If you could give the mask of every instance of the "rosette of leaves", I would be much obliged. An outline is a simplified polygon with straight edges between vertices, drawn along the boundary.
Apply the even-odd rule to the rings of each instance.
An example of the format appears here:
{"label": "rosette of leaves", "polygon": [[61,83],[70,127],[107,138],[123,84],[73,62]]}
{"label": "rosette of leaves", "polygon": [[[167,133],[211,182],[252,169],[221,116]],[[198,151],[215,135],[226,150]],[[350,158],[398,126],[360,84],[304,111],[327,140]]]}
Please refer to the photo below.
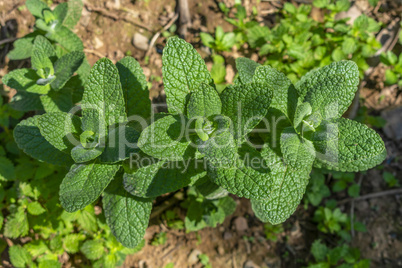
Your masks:
{"label": "rosette of leaves", "polygon": [[[262,198],[258,196],[251,198],[252,206],[256,214],[261,220],[273,223],[279,223],[285,220],[295,211],[305,191],[309,179],[309,175],[313,167],[346,172],[355,172],[367,170],[381,163],[386,158],[386,149],[381,138],[375,131],[360,123],[341,117],[353,101],[359,83],[359,71],[357,65],[351,61],[340,61],[309,72],[295,85],[283,74],[269,66],[257,66],[253,74],[253,81],[262,81],[275,86],[275,92],[267,118],[272,123],[265,133],[260,134],[264,142],[264,147],[261,151],[261,155],[270,163],[269,167],[271,171],[270,188],[267,196]],[[248,66],[256,66],[251,61]]]}
{"label": "rosette of leaves", "polygon": [[14,42],[14,49],[8,53],[8,57],[12,60],[18,60],[25,59],[30,57],[33,49],[35,37],[39,35],[45,36],[54,43],[59,56],[67,52],[83,50],[83,44],[80,39],[72,30],[79,20],[81,16],[83,5],[82,0],[72,0],[65,3],[61,3],[51,10],[44,1],[38,0],[27,0],[25,5],[30,12],[36,19],[34,32],[28,34]]}
{"label": "rosette of leaves", "polygon": [[72,108],[74,103],[81,99],[74,98],[73,89],[78,96],[84,82],[82,76],[78,75],[73,76],[79,69],[85,60],[85,54],[81,51],[73,51],[65,54],[59,57],[51,43],[45,37],[38,35],[35,39],[32,50],[31,61],[32,68],[23,68],[14,70],[4,76],[2,80],[4,84],[18,91],[11,101],[11,106],[20,111],[43,110],[47,112],[67,112]]}
{"label": "rosette of leaves", "polygon": [[152,198],[138,198],[125,191],[122,185],[122,175],[120,171],[123,161],[129,157],[131,153],[136,153],[140,150],[135,146],[140,133],[129,125],[128,118],[139,115],[146,119],[150,114],[150,101],[146,81],[139,63],[130,57],[125,57],[115,65],[109,60],[105,58],[98,61],[92,68],[85,88],[81,105],[81,116],[63,112],[51,112],[29,118],[18,124],[14,131],[15,140],[19,147],[27,154],[42,161],[57,165],[72,166],[61,183],[59,192],[61,205],[69,212],[79,211],[94,202],[103,194],[103,207],[105,212],[106,220],[117,240],[127,247],[135,247],[141,242],[147,226],[152,206]]}

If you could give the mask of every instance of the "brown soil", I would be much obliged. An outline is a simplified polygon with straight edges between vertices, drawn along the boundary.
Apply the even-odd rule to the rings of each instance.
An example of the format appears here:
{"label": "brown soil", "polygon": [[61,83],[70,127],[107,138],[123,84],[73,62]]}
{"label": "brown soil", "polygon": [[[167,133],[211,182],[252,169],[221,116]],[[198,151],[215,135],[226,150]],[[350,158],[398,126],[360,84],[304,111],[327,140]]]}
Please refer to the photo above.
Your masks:
{"label": "brown soil", "polygon": [[[255,218],[248,200],[236,198],[238,205],[236,212],[217,228],[207,228],[195,233],[186,233],[182,230],[173,230],[168,228],[163,220],[157,218],[152,221],[146,235],[146,246],[138,253],[126,259],[124,267],[162,267],[171,262],[177,267],[188,267],[189,256],[195,249],[207,255],[213,267],[243,267],[247,261],[252,261],[256,267],[296,267],[305,266],[310,258],[309,247],[318,235],[315,225],[311,220],[312,210],[305,210],[301,205],[297,211],[284,225],[284,232],[278,235],[278,242],[266,241],[264,231],[264,225]],[[161,75],[161,57],[159,49],[151,48],[149,59],[145,58],[146,52],[135,48],[132,44],[133,33],[141,33],[149,39],[174,16],[176,3],[172,0],[123,0],[117,1],[87,0],[85,10],[76,31],[83,41],[91,65],[101,57],[106,56],[116,62],[128,53],[136,58],[144,68],[144,72],[151,83],[150,96],[153,100],[159,102],[164,96]],[[391,195],[355,202],[354,213],[358,221],[365,223],[367,227],[367,233],[356,233],[352,245],[360,248],[362,257],[372,259],[372,267],[402,267],[402,206],[401,195]],[[185,37],[189,41],[197,48],[204,57],[208,57],[208,51],[200,46],[199,31],[212,32],[217,25],[221,25],[227,32],[232,26],[224,21],[223,14],[218,10],[217,1],[210,0],[202,1],[189,0],[193,23]],[[373,73],[370,81],[360,94],[366,99],[365,104],[377,114],[382,110],[402,104],[401,96],[396,88],[386,87],[383,82],[383,69],[379,66]],[[34,19],[23,6],[24,1],[0,1],[0,8],[2,31],[20,38],[32,30]],[[402,144],[385,137],[389,155],[384,165],[385,170],[394,173],[402,184]],[[381,170],[373,169],[366,173],[362,182],[361,195],[388,189],[383,179]],[[269,25],[274,21],[271,14],[283,5],[278,1],[262,1],[257,6],[259,11],[267,15],[259,19]],[[9,62],[4,56],[12,44],[8,44],[0,53],[0,78],[11,69],[28,65],[29,61]],[[167,241],[165,245],[153,246],[149,243],[157,232],[167,232]],[[384,15],[377,15],[376,10],[369,11],[387,24],[395,15],[395,8]],[[229,64],[234,64],[232,59],[240,55],[236,50],[227,54]],[[258,1],[247,0],[243,2],[251,13],[251,6]],[[156,42],[156,47],[163,46],[166,40],[161,35]],[[342,206],[342,212],[350,213],[350,202]],[[236,222],[245,220],[247,224],[243,231]],[[146,26],[150,31],[127,21],[134,21]],[[235,0],[226,0],[227,5],[233,5]],[[179,213],[183,217],[184,210],[175,208]],[[327,237],[327,241],[331,243],[335,239]],[[199,262],[192,267],[203,267]],[[338,195],[339,201],[347,196]],[[120,1],[120,6],[113,5]],[[256,59],[258,55],[250,55]],[[242,53],[247,53],[246,47]]]}

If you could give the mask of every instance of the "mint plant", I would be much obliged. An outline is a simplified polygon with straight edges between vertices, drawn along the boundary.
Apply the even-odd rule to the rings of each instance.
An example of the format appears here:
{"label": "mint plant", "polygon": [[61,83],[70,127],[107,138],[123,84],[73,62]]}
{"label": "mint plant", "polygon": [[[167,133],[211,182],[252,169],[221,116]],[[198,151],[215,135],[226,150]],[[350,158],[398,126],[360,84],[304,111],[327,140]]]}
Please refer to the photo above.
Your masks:
{"label": "mint plant", "polygon": [[53,45],[44,37],[38,34],[35,38],[32,48],[31,62],[32,68],[25,68],[14,70],[5,75],[2,80],[4,84],[18,91],[17,95],[12,99],[11,104],[14,108],[22,111],[39,110],[43,109],[47,112],[68,112],[74,105],[72,89],[78,92],[84,82],[82,76],[73,76],[78,70],[85,60],[85,54],[81,51],[73,51],[58,57]]}
{"label": "mint plant", "polygon": [[402,56],[400,53],[399,55],[399,59],[396,54],[391,51],[386,52],[388,53],[383,53],[379,56],[381,61],[387,68],[385,72],[385,83],[388,85],[392,85],[397,84],[399,89],[402,89],[402,79],[401,81],[402,73]]}
{"label": "mint plant", "polygon": [[350,61],[336,62],[310,72],[294,85],[284,74],[269,66],[264,66],[245,58],[236,59],[236,66],[239,72],[233,84],[218,93],[213,79],[201,57],[192,46],[181,39],[174,37],[169,39],[163,53],[163,75],[168,111],[152,117],[145,78],[139,65],[133,58],[126,57],[114,65],[109,59],[101,59],[93,66],[86,84],[81,104],[82,114],[50,112],[23,120],[14,130],[15,139],[20,148],[33,157],[57,165],[72,165],[60,186],[60,202],[68,212],[79,211],[97,200],[101,195],[106,221],[117,240],[127,247],[136,247],[141,241],[148,223],[153,201],[156,197],[192,185],[197,196],[188,207],[202,207],[216,212],[199,220],[199,216],[188,214],[189,225],[195,230],[205,225],[214,226],[234,211],[234,203],[228,193],[250,199],[257,218],[276,224],[283,222],[295,211],[303,196],[313,167],[352,172],[366,170],[382,162],[386,155],[384,143],[375,131],[360,123],[341,117],[353,100],[359,81],[358,65]]}
{"label": "mint plant", "polygon": [[14,42],[14,49],[8,53],[8,57],[12,60],[19,60],[31,57],[34,46],[34,41],[37,35],[43,35],[54,43],[58,56],[60,56],[67,52],[83,50],[83,43],[77,35],[71,31],[78,22],[81,16],[83,5],[82,0],[72,0],[65,3],[61,3],[52,10],[42,0],[26,0],[26,7],[36,19],[34,32],[30,33]]}

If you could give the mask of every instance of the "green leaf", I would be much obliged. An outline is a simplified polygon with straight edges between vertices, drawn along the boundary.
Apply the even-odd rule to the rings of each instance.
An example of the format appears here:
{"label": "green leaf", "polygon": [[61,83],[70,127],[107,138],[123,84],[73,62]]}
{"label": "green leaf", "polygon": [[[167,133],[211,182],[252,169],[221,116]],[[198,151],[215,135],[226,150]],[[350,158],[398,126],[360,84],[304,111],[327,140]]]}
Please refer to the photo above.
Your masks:
{"label": "green leaf", "polygon": [[293,169],[298,170],[309,173],[311,170],[313,163],[315,159],[315,152],[314,147],[312,142],[303,138],[298,135],[292,127],[288,127],[282,132],[280,141],[281,151],[283,155],[285,163]]}
{"label": "green leaf", "polygon": [[101,156],[101,161],[108,163],[115,163],[126,159],[130,157],[130,155],[136,153],[140,151],[137,145],[138,140],[140,136],[140,133],[134,129],[126,125],[119,125],[109,131],[107,139],[106,147]]}
{"label": "green leaf", "polygon": [[13,47],[14,47],[7,55],[10,60],[20,60],[28,58],[31,56],[31,52],[33,47],[33,43],[35,38],[39,33],[37,32],[33,32],[17,40],[13,43]]}
{"label": "green leaf", "polygon": [[167,162],[161,161],[144,167],[140,167],[134,174],[124,173],[123,180],[125,190],[136,196],[146,198],[153,198],[162,195],[166,193],[173,192],[194,183],[198,179],[207,173],[202,169],[202,162],[197,164],[197,160],[191,159],[187,161]]}
{"label": "green leaf", "polygon": [[[147,81],[142,69],[139,63],[134,58],[130,57],[126,57],[116,63],[119,74],[123,92],[125,103],[125,108],[128,117],[136,115],[142,117],[142,119],[148,119],[151,115],[151,102],[149,98],[149,91],[147,85]],[[141,123],[143,121],[138,121]]]}
{"label": "green leaf", "polygon": [[49,250],[47,246],[43,240],[35,240],[31,242],[24,245],[24,249],[26,249],[33,257],[37,257],[41,255],[49,252]]}
{"label": "green leaf", "polygon": [[195,185],[198,192],[202,194],[206,199],[218,199],[224,197],[228,195],[228,191],[225,189],[214,183],[209,177],[210,176],[205,176],[205,177],[198,180]]}
{"label": "green leaf", "polygon": [[63,56],[56,61],[54,67],[55,74],[56,78],[52,81],[51,86],[56,91],[60,90],[73,75],[78,69],[81,65],[85,57],[85,53],[78,51],[73,51]]}
{"label": "green leaf", "polygon": [[201,40],[204,45],[211,48],[213,47],[215,43],[215,40],[210,34],[202,32],[201,31],[200,36]]}
{"label": "green leaf", "polygon": [[267,84],[253,83],[255,82],[244,85],[236,85],[227,87],[220,95],[222,103],[222,114],[229,117],[232,121],[234,130],[233,135],[236,141],[242,140],[246,134],[248,134],[261,120],[267,113],[273,94],[273,88]]}
{"label": "green leaf", "polygon": [[320,262],[325,260],[328,252],[329,251],[326,245],[320,242],[322,241],[318,239],[314,241],[311,247],[311,252],[317,262]]}
{"label": "green leaf", "polygon": [[397,83],[398,82],[398,78],[397,74],[390,69],[387,69],[385,72],[385,83],[389,85],[392,85]]}
{"label": "green leaf", "polygon": [[68,3],[60,3],[54,8],[53,13],[54,16],[57,21],[57,24],[60,25],[62,24],[67,14],[68,10]]}
{"label": "green leaf", "polygon": [[28,212],[32,215],[39,215],[45,212],[47,212],[46,211],[39,202],[35,201],[30,203],[29,203],[27,207]]}
{"label": "green leaf", "polygon": [[360,192],[360,185],[356,184],[351,185],[348,189],[348,195],[351,197],[358,197]]}
{"label": "green leaf", "polygon": [[103,152],[104,151],[104,147],[99,144],[98,144],[93,148],[85,148],[80,144],[79,144],[71,150],[71,156],[73,160],[77,163],[84,163],[95,159],[100,156]]}
{"label": "green leaf", "polygon": [[45,78],[43,79],[49,78],[54,75],[54,70],[53,65],[51,61],[44,51],[35,47],[35,44],[32,52],[31,59],[32,68],[37,71],[37,74],[43,78]]}
{"label": "green leaf", "polygon": [[17,144],[20,149],[21,149],[27,154],[39,160],[47,162],[51,164],[60,165],[70,165],[72,162],[70,155],[57,149],[43,137],[40,131],[39,124],[39,120],[40,116],[35,116],[22,121],[15,127],[14,132],[14,137]]}
{"label": "green leaf", "polygon": [[257,67],[261,65],[252,60],[247,58],[240,57],[236,59],[236,68],[239,74],[239,79],[241,84],[247,84],[252,82],[254,74],[257,68]]}
{"label": "green leaf", "polygon": [[140,244],[147,228],[152,207],[152,200],[138,198],[133,196],[123,189],[122,185],[122,181],[120,177],[117,177],[106,190],[102,201],[105,212],[106,221],[112,232],[120,243],[124,246],[129,248],[133,248]]}
{"label": "green leaf", "polygon": [[38,268],[61,268],[62,266],[62,265],[59,261],[55,260],[40,259],[39,262]]}
{"label": "green leaf", "polygon": [[10,260],[13,266],[19,268],[21,268],[32,265],[32,258],[28,251],[19,245],[15,245],[10,247],[9,252]]}
{"label": "green leaf", "polygon": [[358,47],[357,48],[356,40],[353,38],[345,38],[345,39],[342,44],[342,51],[346,54],[351,54],[355,52]]}
{"label": "green leaf", "polygon": [[[208,175],[214,183],[225,189],[231,193],[241,197],[257,199],[263,199],[268,197],[270,193],[272,182],[272,171],[270,163],[268,163],[261,157],[260,153],[250,146],[243,145],[239,150],[237,155],[235,151],[224,151],[225,147],[221,146],[222,155],[216,154],[214,155],[218,156],[211,161],[212,156],[205,154],[206,158],[209,160],[207,168],[208,168]],[[230,145],[230,139],[228,143]]]}
{"label": "green leaf", "polygon": [[8,159],[6,157],[0,156],[0,181],[4,181],[13,180],[16,178],[15,169],[13,163]]}
{"label": "green leaf", "polygon": [[297,129],[298,129],[300,124],[305,117],[311,114],[312,110],[311,105],[307,102],[300,104],[296,109],[295,116],[293,124],[296,130]]}
{"label": "green leaf", "polygon": [[323,123],[310,139],[313,143],[317,153],[316,157],[315,167],[345,172],[355,172],[367,170],[381,163],[386,158],[387,154],[384,143],[379,135],[375,131],[360,123],[344,118],[338,119]]}
{"label": "green leaf", "polygon": [[8,216],[4,228],[4,236],[8,237],[9,238],[19,238],[19,237],[27,235],[29,231],[29,225],[27,216],[23,208],[19,207],[15,213]]}
{"label": "green leaf", "polygon": [[63,240],[63,246],[65,250],[69,253],[76,253],[79,251],[80,243],[81,241],[85,240],[85,236],[82,234],[69,234],[65,236]]}
{"label": "green leaf", "polygon": [[36,36],[34,42],[33,47],[34,51],[36,49],[41,51],[53,62],[55,61],[52,59],[57,59],[55,50],[51,43],[50,43],[48,39],[41,35],[37,35],[39,36]]}
{"label": "green leaf", "polygon": [[42,104],[45,111],[45,112],[49,113],[58,112],[69,112],[73,106],[72,96],[71,91],[67,90],[55,91],[51,90],[47,95],[41,95],[40,97],[40,101]]}
{"label": "green leaf", "polygon": [[84,5],[83,4],[82,0],[69,0],[67,4],[68,4],[68,11],[66,16],[62,24],[71,29],[79,22],[83,8]]}
{"label": "green leaf", "polygon": [[69,153],[69,152],[74,146],[73,142],[78,143],[77,136],[81,131],[81,123],[80,118],[71,114],[60,112],[54,113],[47,113],[42,115],[38,117],[38,124],[40,132],[45,139],[52,145],[59,150]]}
{"label": "green leaf", "polygon": [[219,115],[221,112],[222,104],[217,91],[212,87],[206,84],[201,83],[199,88],[195,89],[191,92],[187,108],[187,117],[191,119],[195,117],[208,117],[212,115]]}
{"label": "green leaf", "polygon": [[75,51],[82,51],[84,47],[82,42],[80,38],[68,28],[62,25],[61,25],[56,29],[58,30],[48,33],[47,37],[51,40],[57,43],[64,49],[68,52]]}
{"label": "green leaf", "polygon": [[348,108],[352,102],[355,96],[355,92],[357,91],[359,82],[359,73],[357,65],[351,61],[340,61],[309,72],[296,84],[296,88],[303,102],[309,102],[312,108],[313,113],[317,111],[321,114],[323,118],[331,118],[341,116]]}
{"label": "green leaf", "polygon": [[18,69],[10,72],[3,77],[2,82],[6,85],[14,89],[28,92],[32,93],[43,94],[47,94],[50,89],[48,85],[43,86],[36,83],[41,77],[38,76],[35,70],[31,69],[21,68],[23,69]]}
{"label": "green leaf", "polygon": [[267,198],[257,200],[255,199],[251,199],[252,208],[258,218],[264,222],[269,222],[272,224],[278,224],[283,222],[293,214],[300,202],[304,194],[307,185],[309,181],[309,174],[311,170],[307,170],[303,169],[299,170],[293,169],[288,165],[284,164],[279,156],[268,147],[265,147],[262,153],[270,168],[271,168],[271,185],[268,196]]}
{"label": "green leaf", "polygon": [[263,84],[267,84],[271,86],[275,93],[273,95],[270,107],[279,110],[293,122],[293,119],[299,97],[297,92],[291,81],[281,72],[275,69],[270,66],[261,66],[256,69],[253,79],[254,82]]}
{"label": "green leaf", "polygon": [[84,208],[96,200],[108,185],[120,167],[119,165],[113,165],[101,164],[96,160],[86,164],[74,164],[63,180],[60,186],[60,193],[59,191],[61,205],[69,212],[73,212]]}
{"label": "green leaf", "polygon": [[179,160],[191,158],[195,152],[195,148],[191,146],[191,140],[186,138],[186,133],[187,119],[182,115],[168,115],[153,123],[144,130],[142,132],[138,141],[138,147],[145,153],[156,158],[166,160]]}
{"label": "green leaf", "polygon": [[31,93],[23,91],[18,91],[12,98],[10,102],[10,106],[14,109],[18,111],[27,111],[42,110],[44,109],[41,103],[41,100],[39,95],[34,93]]}
{"label": "green leaf", "polygon": [[81,251],[85,256],[87,258],[90,260],[96,260],[101,258],[105,252],[104,245],[103,247],[103,242],[100,240],[88,240],[84,242],[80,249]]}
{"label": "green leaf", "polygon": [[179,113],[186,114],[185,110],[189,93],[199,87],[201,83],[212,85],[213,83],[211,76],[202,58],[192,46],[192,45],[177,37],[173,37],[168,40],[167,46],[164,49],[162,59],[162,68],[164,87],[166,94],[166,100],[169,112],[174,114]]}
{"label": "green leaf", "polygon": [[39,0],[27,0],[25,4],[27,8],[33,16],[40,18],[43,18],[43,10],[48,9],[49,11],[49,8],[43,1]]}
{"label": "green leaf", "polygon": [[126,120],[124,99],[117,68],[109,59],[103,58],[96,62],[91,70],[90,75],[86,84],[82,102],[84,130],[91,130],[102,135],[102,131],[96,126],[94,130],[87,126],[87,122],[102,119],[106,124],[106,126],[112,125]]}

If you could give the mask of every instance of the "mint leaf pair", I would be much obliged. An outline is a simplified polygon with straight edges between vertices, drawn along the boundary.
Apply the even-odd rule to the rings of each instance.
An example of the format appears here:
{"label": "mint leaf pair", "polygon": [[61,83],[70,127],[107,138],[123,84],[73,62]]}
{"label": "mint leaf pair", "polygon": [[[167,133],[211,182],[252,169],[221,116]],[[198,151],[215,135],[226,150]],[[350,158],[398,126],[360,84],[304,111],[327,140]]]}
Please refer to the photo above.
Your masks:
{"label": "mint leaf pair", "polygon": [[[108,59],[101,59],[93,67],[87,81],[81,105],[82,117],[62,112],[50,112],[24,120],[14,130],[15,139],[20,148],[33,157],[57,165],[72,165],[60,186],[60,201],[63,207],[70,213],[84,208],[98,199],[105,190],[104,206],[107,222],[119,241],[128,247],[134,247],[142,240],[148,220],[153,200],[136,198],[127,192],[123,197],[121,192],[122,184],[121,168],[123,161],[129,157],[131,153],[138,153],[137,141],[140,133],[130,126],[127,120],[128,116],[138,116],[137,113],[147,114],[143,107],[150,107],[145,78],[139,65],[133,58],[127,57],[118,62],[117,67]],[[130,107],[126,114],[126,103],[131,103],[141,101],[142,106],[138,107]],[[120,217],[133,220],[130,224],[114,219]],[[115,188],[116,182],[107,187],[113,181],[119,181],[120,187]],[[130,229],[122,230],[121,224]],[[144,211],[136,211],[140,207],[144,207]],[[138,227],[138,221],[144,223]],[[133,208],[137,214],[133,214]]]}
{"label": "mint leaf pair", "polygon": [[67,112],[71,109],[73,103],[71,93],[63,92],[63,89],[70,79],[78,70],[85,58],[85,53],[78,51],[74,51],[66,54],[58,58],[55,49],[45,37],[39,35],[36,37],[33,45],[31,61],[32,69],[25,68],[14,70],[4,76],[2,80],[4,84],[20,92],[24,92],[29,97],[39,99],[46,112],[61,111]]}
{"label": "mint leaf pair", "polygon": [[32,55],[35,37],[39,35],[45,35],[50,40],[59,44],[59,48],[64,51],[62,54],[73,51],[83,51],[83,44],[79,37],[70,30],[79,22],[83,6],[83,2],[80,0],[74,0],[59,4],[53,11],[41,0],[27,0],[26,5],[28,9],[36,19],[35,28],[34,32],[27,35],[14,42],[14,49],[8,53],[8,57],[12,60],[19,60],[28,58]]}

